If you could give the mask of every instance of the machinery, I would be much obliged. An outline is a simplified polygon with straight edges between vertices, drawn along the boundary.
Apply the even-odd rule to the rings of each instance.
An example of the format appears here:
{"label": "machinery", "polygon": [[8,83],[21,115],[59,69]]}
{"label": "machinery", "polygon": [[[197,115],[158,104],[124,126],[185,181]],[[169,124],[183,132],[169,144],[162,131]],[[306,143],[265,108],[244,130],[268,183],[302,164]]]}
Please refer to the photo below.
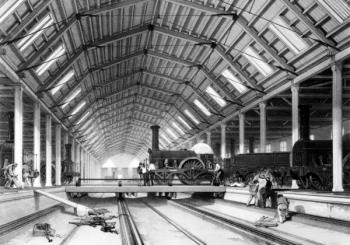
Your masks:
{"label": "machinery", "polygon": [[152,132],[152,149],[149,149],[149,162],[152,162],[156,165],[155,182],[159,184],[164,183],[162,184],[168,183],[177,178],[184,184],[191,184],[210,183],[213,178],[213,154],[206,154],[198,155],[193,151],[186,150],[170,151],[164,151],[159,149],[159,127],[160,126],[156,125],[151,126]]}
{"label": "machinery", "polygon": [[[291,179],[296,179],[299,186],[301,189],[332,190],[332,180],[333,170],[332,157],[333,153],[331,140],[309,140],[309,112],[310,106],[306,105],[299,106],[300,116],[300,132],[301,138],[293,145],[292,153],[288,152],[261,153],[245,154],[236,155],[232,160],[231,168],[234,173],[236,172],[241,175],[246,182],[252,174],[263,168],[270,169],[277,182],[281,185],[288,185]],[[343,183],[345,188],[350,188],[350,134],[343,136]]]}
{"label": "machinery", "polygon": [[256,174],[262,169],[269,169],[279,185],[285,185],[288,178],[290,167],[290,152],[274,152],[272,153],[260,153],[240,154],[235,156],[232,160],[231,168],[231,172],[237,175],[242,178],[246,183]]}
{"label": "machinery", "polygon": [[[71,144],[67,144],[65,145],[66,151],[65,149],[66,154],[65,158],[66,159],[61,162],[61,180],[62,184],[70,184],[73,180],[74,177],[79,177],[80,175],[81,174],[75,171],[74,170],[75,163],[71,160]],[[46,164],[43,160],[41,163],[41,171],[40,169],[41,177],[41,182],[45,184],[46,176]],[[53,161],[51,172],[51,178],[54,183],[55,181],[55,175],[56,167]]]}

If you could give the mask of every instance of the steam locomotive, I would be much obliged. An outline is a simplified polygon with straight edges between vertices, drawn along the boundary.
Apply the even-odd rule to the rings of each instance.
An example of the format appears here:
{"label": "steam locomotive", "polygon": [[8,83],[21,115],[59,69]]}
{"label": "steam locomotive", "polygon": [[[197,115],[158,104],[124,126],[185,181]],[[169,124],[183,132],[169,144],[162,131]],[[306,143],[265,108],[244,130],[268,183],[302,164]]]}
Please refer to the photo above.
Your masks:
{"label": "steam locomotive", "polygon": [[[293,147],[291,152],[258,153],[248,154],[239,154],[234,157],[230,166],[232,172],[238,172],[246,181],[255,173],[263,168],[267,168],[271,170],[272,174],[281,185],[289,185],[292,179],[296,179],[300,188],[304,189],[327,190],[331,190],[332,186],[332,177],[333,173],[332,158],[332,140],[309,140],[309,105],[300,105],[300,125],[301,139],[296,142]],[[350,188],[350,134],[343,136],[343,183],[345,188]]]}
{"label": "steam locomotive", "polygon": [[209,183],[212,181],[214,172],[213,167],[213,154],[202,154],[198,155],[193,151],[187,150],[169,151],[159,150],[159,126],[155,125],[151,126],[152,132],[152,149],[148,149],[149,155],[149,162],[155,163],[156,167],[155,176],[155,182],[158,184],[165,184],[170,183],[174,180],[178,179],[182,183],[187,185],[194,184],[200,184]]}

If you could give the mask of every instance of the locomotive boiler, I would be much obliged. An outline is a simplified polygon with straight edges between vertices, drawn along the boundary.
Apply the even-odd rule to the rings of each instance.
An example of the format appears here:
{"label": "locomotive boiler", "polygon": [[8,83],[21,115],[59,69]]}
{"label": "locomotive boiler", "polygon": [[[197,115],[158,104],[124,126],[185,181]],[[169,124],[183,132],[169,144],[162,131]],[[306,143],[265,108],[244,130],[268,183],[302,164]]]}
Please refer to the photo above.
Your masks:
{"label": "locomotive boiler", "polygon": [[175,151],[165,150],[159,150],[159,127],[160,126],[156,125],[151,126],[152,134],[152,149],[148,149],[149,155],[149,162],[154,163],[156,167],[155,176],[155,182],[158,184],[165,184],[177,179],[184,184],[193,184],[210,183],[213,177],[213,168],[212,170],[213,154],[203,154],[197,155],[194,151],[186,150],[179,150]]}
{"label": "locomotive boiler", "polygon": [[[310,132],[309,127],[309,111],[310,107],[306,105],[299,106],[300,124],[300,134],[301,138],[293,145],[292,152],[255,153],[247,154],[240,154],[233,157],[231,167],[233,172],[240,174],[247,182],[253,174],[255,174],[264,168],[270,170],[277,181],[281,185],[291,184],[291,179],[297,180],[299,187],[303,189],[328,190],[332,189],[333,164],[332,159],[333,152],[332,149],[332,140],[310,140],[309,136]],[[344,188],[350,189],[350,134],[343,135],[343,180]]]}
{"label": "locomotive boiler", "polygon": [[[300,127],[301,139],[294,144],[292,151],[292,167],[290,171],[291,177],[297,179],[299,187],[307,189],[328,190],[332,189],[333,164],[332,155],[333,157],[332,140],[310,140],[309,135],[309,112],[310,106],[306,105],[302,105],[300,108]],[[350,180],[350,134],[343,136],[342,140],[343,150],[343,183],[346,188],[349,188]]]}

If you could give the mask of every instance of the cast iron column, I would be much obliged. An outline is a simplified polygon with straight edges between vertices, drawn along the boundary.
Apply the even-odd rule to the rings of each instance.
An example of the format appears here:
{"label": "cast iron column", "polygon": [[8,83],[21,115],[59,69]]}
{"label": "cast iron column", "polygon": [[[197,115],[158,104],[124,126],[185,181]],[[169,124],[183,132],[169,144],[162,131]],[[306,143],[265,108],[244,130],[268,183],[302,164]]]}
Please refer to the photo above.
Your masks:
{"label": "cast iron column", "polygon": [[332,100],[332,130],[333,152],[333,192],[340,192],[344,191],[343,186],[343,170],[342,161],[343,157],[342,146],[342,90],[342,64],[339,63],[332,66],[333,75]]}

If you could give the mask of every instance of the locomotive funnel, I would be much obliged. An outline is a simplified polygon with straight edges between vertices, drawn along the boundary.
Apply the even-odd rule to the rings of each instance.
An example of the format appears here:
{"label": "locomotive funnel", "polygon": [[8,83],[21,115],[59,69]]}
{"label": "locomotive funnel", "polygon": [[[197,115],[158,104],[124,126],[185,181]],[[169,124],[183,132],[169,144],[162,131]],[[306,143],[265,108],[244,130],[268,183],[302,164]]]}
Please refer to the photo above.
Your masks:
{"label": "locomotive funnel", "polygon": [[63,159],[67,162],[72,163],[71,151],[72,145],[70,144],[65,144],[65,159]]}
{"label": "locomotive funnel", "polygon": [[160,126],[158,125],[154,125],[150,127],[152,130],[152,150],[155,151],[159,151],[159,130]]}
{"label": "locomotive funnel", "polygon": [[299,105],[300,124],[300,136],[301,140],[309,140],[310,128],[309,115],[310,117],[310,105]]}

